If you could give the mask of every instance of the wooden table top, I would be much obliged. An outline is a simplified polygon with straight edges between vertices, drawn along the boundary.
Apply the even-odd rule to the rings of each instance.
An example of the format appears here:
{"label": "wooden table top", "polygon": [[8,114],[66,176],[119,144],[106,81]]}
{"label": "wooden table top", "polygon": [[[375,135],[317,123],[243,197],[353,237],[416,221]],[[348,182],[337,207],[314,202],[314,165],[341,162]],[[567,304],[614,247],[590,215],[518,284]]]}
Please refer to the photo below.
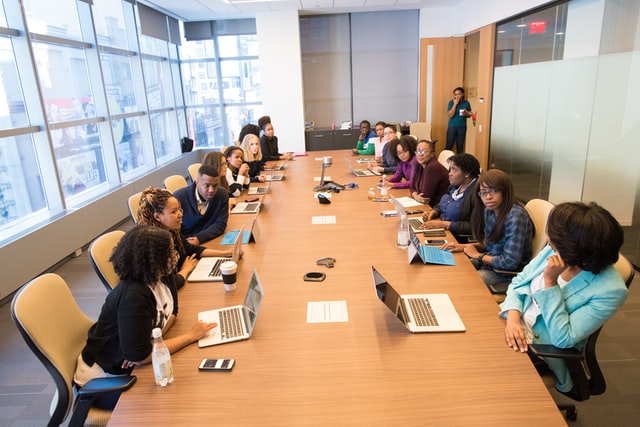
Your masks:
{"label": "wooden table top", "polygon": [[[330,424],[387,425],[566,425],[544,384],[525,354],[515,354],[504,342],[504,323],[497,315],[499,307],[464,254],[454,254],[456,266],[408,264],[406,251],[396,247],[398,218],[383,218],[378,211],[394,209],[390,203],[368,201],[367,189],[377,184],[379,177],[355,178],[340,157],[348,157],[356,167],[356,158],[346,151],[316,152],[287,163],[286,180],[272,183],[257,219],[260,230],[258,242],[244,245],[244,255],[239,264],[237,291],[225,292],[221,283],[189,283],[179,292],[179,317],[168,336],[189,330],[200,311],[242,303],[251,274],[256,268],[266,295],[251,339],[202,349],[194,344],[172,355],[175,382],[164,389],[155,385],[150,364],[135,370],[138,382],[122,395],[108,425],[127,426],[154,424],[177,425],[326,425]],[[373,265],[402,293],[448,293],[468,330],[461,333],[410,334],[376,297],[369,265]],[[321,171],[320,156],[333,156],[333,165],[324,172],[338,183],[356,182],[360,188],[333,194],[329,205],[318,204],[312,190]],[[347,301],[348,323],[306,323],[308,301]],[[236,358],[232,373],[198,372],[198,365],[203,358]],[[238,229],[241,223],[249,227],[255,215],[231,215],[228,230]],[[325,282],[304,282],[303,275],[310,271],[326,272]],[[336,224],[311,225],[312,216],[336,216]],[[334,269],[316,265],[317,258],[330,257],[337,259]],[[392,190],[393,196],[408,196],[408,190]],[[220,237],[207,245],[217,248]]]}

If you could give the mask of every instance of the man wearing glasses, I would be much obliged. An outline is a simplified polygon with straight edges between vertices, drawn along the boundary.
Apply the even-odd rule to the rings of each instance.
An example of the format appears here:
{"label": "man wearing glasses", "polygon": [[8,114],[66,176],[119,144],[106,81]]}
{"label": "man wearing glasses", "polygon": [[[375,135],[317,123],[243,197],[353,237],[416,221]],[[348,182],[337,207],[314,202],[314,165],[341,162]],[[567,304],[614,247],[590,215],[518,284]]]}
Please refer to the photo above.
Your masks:
{"label": "man wearing glasses", "polygon": [[175,192],[174,195],[181,205],[183,213],[181,232],[192,245],[199,245],[213,239],[225,232],[229,214],[229,199],[228,192],[220,186],[220,177],[216,168],[210,165],[204,165],[199,168],[196,182]]}
{"label": "man wearing glasses", "polygon": [[424,140],[419,141],[416,151],[416,162],[410,184],[410,190],[412,198],[421,203],[433,206],[438,204],[442,196],[447,192],[449,184],[447,169],[439,163],[435,157],[435,142]]}

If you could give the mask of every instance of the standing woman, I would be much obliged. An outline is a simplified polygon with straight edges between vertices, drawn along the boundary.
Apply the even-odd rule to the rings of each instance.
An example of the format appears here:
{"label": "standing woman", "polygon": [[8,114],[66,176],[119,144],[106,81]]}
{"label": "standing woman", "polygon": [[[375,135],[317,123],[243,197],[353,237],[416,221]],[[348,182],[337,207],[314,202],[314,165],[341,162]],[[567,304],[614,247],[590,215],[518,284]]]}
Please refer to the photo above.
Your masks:
{"label": "standing woman", "polygon": [[235,146],[230,146],[224,152],[227,162],[226,179],[229,185],[230,191],[230,195],[234,197],[239,197],[244,189],[248,189],[250,181],[249,175],[249,165],[243,162],[244,152],[242,148]]}
{"label": "standing woman", "polygon": [[218,151],[214,151],[206,154],[202,161],[201,165],[209,165],[214,167],[218,171],[218,175],[220,178],[220,187],[225,189],[230,193],[229,185],[226,178],[227,168],[227,160],[224,154]]}
{"label": "standing woman", "polygon": [[472,234],[477,243],[462,244],[454,243],[448,243],[443,246],[454,252],[463,252],[469,257],[487,286],[495,293],[511,281],[513,274],[504,274],[495,270],[504,270],[510,272],[519,272],[530,259],[532,254],[532,245],[533,225],[527,212],[522,204],[516,197],[511,179],[506,173],[498,169],[491,169],[481,174],[478,179],[478,202],[471,218]]}
{"label": "standing woman", "polygon": [[449,101],[447,109],[447,114],[449,118],[446,139],[446,145],[445,149],[451,150],[455,141],[457,153],[463,153],[467,128],[467,118],[472,116],[470,103],[465,98],[465,93],[463,87],[456,87],[453,92],[453,99]]}
{"label": "standing woman", "polygon": [[409,135],[405,135],[398,139],[392,140],[387,145],[387,150],[394,158],[397,164],[396,170],[393,176],[388,179],[388,182],[392,184],[392,188],[399,189],[406,189],[410,187],[410,183],[415,165],[416,139]]}
{"label": "standing woman", "polygon": [[265,163],[262,154],[260,147],[260,139],[254,135],[249,134],[245,136],[242,142],[241,147],[244,153],[244,161],[249,167],[248,175],[250,179],[250,182],[266,182],[266,177],[261,173]]}
{"label": "standing woman", "polygon": [[216,250],[193,245],[186,240],[181,232],[182,219],[183,213],[179,201],[166,189],[149,187],[142,192],[139,205],[138,214],[136,223],[140,225],[154,226],[169,231],[173,239],[173,246],[179,256],[172,273],[175,277],[177,288],[181,288],[201,257],[216,256],[232,256],[232,250]]}
{"label": "standing woman", "polygon": [[449,186],[448,171],[443,165],[439,163],[435,156],[435,141],[419,140],[416,151],[416,160],[414,164],[414,170],[409,186],[412,198],[420,203],[427,204],[434,206],[438,204],[442,196],[446,193]]}
{"label": "standing woman", "polygon": [[[170,275],[178,261],[171,233],[160,228],[138,225],[124,235],[114,250],[110,258],[116,272],[120,278],[120,283],[107,296],[97,321],[89,329],[86,344],[79,357],[74,376],[74,382],[81,386],[91,379],[116,375],[129,374],[135,366],[147,364],[151,361],[152,343],[151,335],[154,328],[161,328],[164,336],[175,322],[178,311],[178,294]],[[201,338],[217,324],[197,321],[189,332],[164,340],[171,354]],[[114,408],[119,392],[100,402],[100,408]]]}
{"label": "standing woman", "polygon": [[464,235],[470,236],[472,232],[471,223],[471,215],[476,205],[480,203],[477,196],[477,179],[480,173],[480,163],[473,155],[466,153],[458,153],[448,159],[449,167],[449,181],[451,185],[448,191],[434,208],[423,215],[424,222],[423,229],[443,228],[450,230],[459,242],[464,239]]}

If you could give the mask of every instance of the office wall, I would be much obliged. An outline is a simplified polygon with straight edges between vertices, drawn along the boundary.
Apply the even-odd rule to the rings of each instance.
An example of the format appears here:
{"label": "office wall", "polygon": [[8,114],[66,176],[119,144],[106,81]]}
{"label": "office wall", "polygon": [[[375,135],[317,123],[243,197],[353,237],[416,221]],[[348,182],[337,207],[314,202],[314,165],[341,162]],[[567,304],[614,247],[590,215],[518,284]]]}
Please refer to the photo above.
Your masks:
{"label": "office wall", "polygon": [[300,51],[300,37],[298,12],[294,10],[256,14],[256,23],[259,51],[260,70],[262,83],[263,109],[264,113],[271,116],[275,132],[279,140],[279,148],[281,152],[296,152],[305,150],[304,129],[304,112],[302,82],[302,69]]}

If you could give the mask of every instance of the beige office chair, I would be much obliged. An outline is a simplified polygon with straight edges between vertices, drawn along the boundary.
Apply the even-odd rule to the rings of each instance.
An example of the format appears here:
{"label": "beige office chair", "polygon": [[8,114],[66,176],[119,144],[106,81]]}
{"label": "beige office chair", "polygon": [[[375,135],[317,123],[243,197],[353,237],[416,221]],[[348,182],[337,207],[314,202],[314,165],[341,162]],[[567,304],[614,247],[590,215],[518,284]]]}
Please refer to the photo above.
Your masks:
{"label": "beige office chair", "polygon": [[438,162],[442,164],[445,168],[449,169],[449,166],[448,159],[456,154],[453,151],[449,150],[442,150],[439,155],[438,158]]}
{"label": "beige office chair", "polygon": [[134,224],[138,223],[137,222],[137,213],[139,208],[140,200],[142,193],[143,192],[138,192],[128,198],[128,206],[129,212]]}
{"label": "beige office chair", "polygon": [[89,258],[93,267],[102,283],[109,293],[118,285],[120,279],[114,269],[112,264],[109,259],[113,251],[125,232],[121,230],[114,230],[100,236],[93,241],[89,247],[88,252]]}
{"label": "beige office chair", "polygon": [[[534,344],[529,346],[532,352],[541,358],[558,358],[563,360],[567,366],[574,384],[575,394],[569,397],[579,402],[587,400],[592,396],[603,394],[606,389],[606,381],[597,360],[596,351],[596,344],[602,327],[590,335],[585,346],[580,350],[573,348],[565,349],[556,347],[552,345]],[[628,289],[634,278],[635,274],[633,265],[620,253],[619,260],[613,265],[619,271]],[[574,404],[558,404],[558,408],[562,411],[566,411],[566,419],[576,421],[578,413]],[[545,383],[550,389],[555,383],[555,377],[551,373],[544,375]]]}
{"label": "beige office chair", "polygon": [[546,233],[546,226],[549,215],[554,206],[554,204],[548,201],[541,199],[531,199],[525,206],[534,226],[534,233],[532,241],[532,256],[534,256],[547,244]]}
{"label": "beige office chair", "polygon": [[11,317],[28,346],[44,365],[54,380],[56,391],[50,406],[51,417],[48,426],[59,426],[73,412],[69,426],[81,426],[86,423],[92,425],[106,425],[111,412],[90,407],[93,401],[107,393],[128,390],[137,378],[129,375],[90,380],[82,389],[77,387],[72,383],[78,357],[86,343],[88,330],[93,322],[79,309],[67,284],[59,275],[48,273],[34,279],[22,287],[13,298],[11,306]]}
{"label": "beige office chair", "polygon": [[188,186],[188,183],[185,177],[181,175],[172,175],[164,179],[163,183],[165,188],[172,193],[181,188]]}
{"label": "beige office chair", "polygon": [[188,166],[188,173],[191,178],[192,182],[196,181],[198,175],[198,171],[201,166],[201,163],[194,163]]}
{"label": "beige office chair", "polygon": [[425,139],[431,141],[431,123],[423,122],[413,122],[410,126],[410,134],[416,136],[418,140]]}

